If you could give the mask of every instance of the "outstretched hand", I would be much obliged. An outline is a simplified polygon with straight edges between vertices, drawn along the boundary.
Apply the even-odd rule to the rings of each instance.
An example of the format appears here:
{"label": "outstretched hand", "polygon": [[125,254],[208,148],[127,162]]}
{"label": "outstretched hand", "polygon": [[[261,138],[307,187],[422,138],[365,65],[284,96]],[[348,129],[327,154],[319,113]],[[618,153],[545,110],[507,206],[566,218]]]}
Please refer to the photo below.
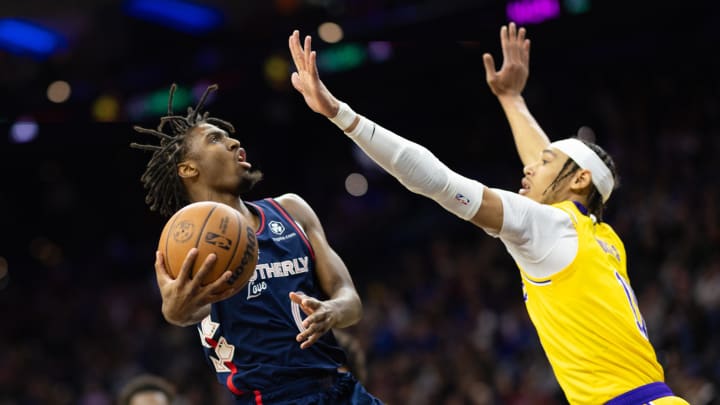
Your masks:
{"label": "outstretched hand", "polygon": [[304,46],[300,44],[300,35],[298,30],[295,30],[289,38],[289,49],[297,71],[292,73],[291,80],[293,87],[302,94],[307,104],[312,110],[329,118],[336,117],[339,106],[339,102],[329,91],[322,82],[319,77],[316,60],[317,56],[316,51],[311,50],[311,38],[309,35],[305,37]]}
{"label": "outstretched hand", "polygon": [[328,303],[306,295],[302,293],[290,292],[289,295],[291,301],[298,305],[307,316],[302,323],[304,330],[296,336],[296,340],[301,343],[301,349],[305,349],[309,347],[313,344],[336,324],[336,317],[332,307]]}
{"label": "outstretched hand", "polygon": [[483,60],[486,73],[486,80],[492,92],[497,96],[513,96],[520,95],[523,91],[529,75],[529,64],[530,40],[525,38],[526,32],[525,28],[521,28],[517,29],[515,23],[510,22],[509,26],[502,26],[500,32],[500,37],[503,56],[503,62],[499,71],[495,71],[495,63],[491,54],[487,53],[483,54]]}

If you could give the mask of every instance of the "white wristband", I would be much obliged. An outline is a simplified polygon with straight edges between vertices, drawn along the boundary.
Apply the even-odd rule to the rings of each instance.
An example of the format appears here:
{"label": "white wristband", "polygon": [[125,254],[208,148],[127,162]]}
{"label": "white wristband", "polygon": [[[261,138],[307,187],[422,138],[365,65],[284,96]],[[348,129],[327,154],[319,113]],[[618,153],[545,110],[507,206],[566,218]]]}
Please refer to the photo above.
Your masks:
{"label": "white wristband", "polygon": [[339,101],[339,107],[338,112],[335,117],[328,119],[344,131],[352,125],[357,115],[345,102]]}

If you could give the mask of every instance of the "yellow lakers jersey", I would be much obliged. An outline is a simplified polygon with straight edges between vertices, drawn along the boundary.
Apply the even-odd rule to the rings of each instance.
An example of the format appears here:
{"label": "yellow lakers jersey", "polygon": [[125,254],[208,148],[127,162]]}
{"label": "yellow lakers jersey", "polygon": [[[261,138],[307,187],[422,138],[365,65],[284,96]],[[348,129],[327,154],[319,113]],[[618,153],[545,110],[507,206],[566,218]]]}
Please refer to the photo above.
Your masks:
{"label": "yellow lakers jersey", "polygon": [[553,204],[568,213],[578,233],[578,249],[575,259],[566,268],[546,279],[532,278],[521,268],[526,306],[530,317],[536,328],[542,345],[558,381],[570,404],[602,404],[619,395],[645,384],[664,381],[663,370],[648,339],[647,329],[627,275],[625,250],[622,242],[610,226],[604,223],[596,223],[589,217],[583,214],[572,201]]}

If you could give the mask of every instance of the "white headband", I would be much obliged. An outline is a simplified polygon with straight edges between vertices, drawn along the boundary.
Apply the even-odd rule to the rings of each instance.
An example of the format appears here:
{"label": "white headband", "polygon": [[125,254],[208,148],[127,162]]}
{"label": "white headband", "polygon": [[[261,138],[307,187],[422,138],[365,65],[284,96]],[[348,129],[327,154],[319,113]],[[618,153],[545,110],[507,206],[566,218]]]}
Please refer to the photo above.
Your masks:
{"label": "white headband", "polygon": [[613,176],[609,168],[595,152],[580,140],[572,138],[568,138],[559,141],[551,142],[550,147],[557,149],[566,154],[582,168],[590,171],[592,176],[592,181],[602,196],[603,204],[609,199],[614,187],[614,181]]}

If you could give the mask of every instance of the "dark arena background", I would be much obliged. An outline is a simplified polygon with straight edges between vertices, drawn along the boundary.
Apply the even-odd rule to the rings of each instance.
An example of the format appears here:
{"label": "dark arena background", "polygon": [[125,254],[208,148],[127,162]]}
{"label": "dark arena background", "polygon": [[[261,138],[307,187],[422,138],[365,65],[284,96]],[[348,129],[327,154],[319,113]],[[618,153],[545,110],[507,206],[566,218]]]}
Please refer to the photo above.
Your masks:
{"label": "dark arena background", "polygon": [[527,28],[532,44],[530,78],[524,94],[530,109],[552,140],[567,137],[586,125],[616,160],[621,179],[605,215],[625,241],[630,276],[668,384],[693,405],[720,404],[720,58],[719,7],[716,2],[673,1],[651,2],[584,0],[278,0],[187,3],[183,0],[79,0],[75,1],[5,0],[0,5],[0,204],[0,275],[3,279],[0,295],[0,404],[112,404],[120,387],[131,377],[145,372],[163,375],[179,388],[178,404],[231,404],[204,360],[195,328],[174,327],[163,320],[153,267],[154,252],[164,221],[146,207],[140,178],[149,155],[128,146],[149,138],[132,130],[133,124],[154,127],[166,108],[168,86],[177,82],[176,111],[185,111],[212,82],[221,86],[207,106],[212,115],[232,121],[253,165],[266,174],[247,199],[297,192],[316,209],[331,244],[349,267],[364,304],[364,318],[349,330],[365,358],[365,386],[387,404],[561,404],[565,402],[525,310],[518,271],[502,244],[423,197],[413,194],[367,160],[332,123],[309,110],[289,82],[292,67],[286,41],[294,28],[313,36],[323,80],[333,93],[363,115],[428,148],[453,169],[490,186],[517,190],[523,170],[501,107],[486,85],[481,53],[490,51],[501,62],[499,28],[511,20]]}

